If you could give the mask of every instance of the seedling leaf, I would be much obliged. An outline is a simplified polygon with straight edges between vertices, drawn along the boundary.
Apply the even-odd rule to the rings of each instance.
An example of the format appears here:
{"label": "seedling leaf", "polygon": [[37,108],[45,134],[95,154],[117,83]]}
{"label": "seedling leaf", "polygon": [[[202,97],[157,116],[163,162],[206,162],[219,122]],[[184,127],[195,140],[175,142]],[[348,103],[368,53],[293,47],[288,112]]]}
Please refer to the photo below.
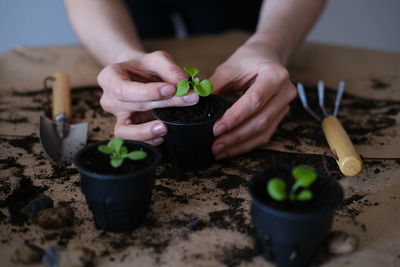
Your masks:
{"label": "seedling leaf", "polygon": [[204,87],[200,84],[195,84],[194,87],[195,92],[199,95],[204,97],[209,95],[208,91],[206,90],[208,89],[202,88]]}
{"label": "seedling leaf", "polygon": [[190,88],[190,82],[186,80],[182,80],[177,84],[176,89],[176,96],[180,97],[186,95]]}
{"label": "seedling leaf", "polygon": [[317,173],[313,170],[309,168],[301,166],[299,166],[292,169],[292,175],[296,181],[294,187],[298,188],[300,186],[306,188],[307,188],[313,184],[317,178]]}
{"label": "seedling leaf", "polygon": [[124,160],[123,158],[112,158],[111,161],[111,165],[115,168],[117,168],[121,166]]}
{"label": "seedling leaf", "polygon": [[124,141],[123,139],[119,138],[115,138],[111,140],[110,140],[106,146],[105,145],[101,145],[97,148],[100,152],[111,155],[110,156],[110,163],[112,167],[117,168],[121,166],[122,165],[125,158],[128,158],[132,160],[138,160],[146,158],[147,154],[146,152],[140,150],[128,152],[128,147],[124,146],[122,146]]}
{"label": "seedling leaf", "polygon": [[307,201],[312,199],[313,198],[313,194],[312,191],[308,190],[309,189],[305,189],[301,191],[297,196],[297,200],[303,201]]}
{"label": "seedling leaf", "polygon": [[268,181],[267,190],[272,199],[276,200],[277,201],[284,201],[286,197],[286,186],[283,180],[279,178],[273,178]]}
{"label": "seedling leaf", "polygon": [[213,87],[212,82],[207,79],[206,79],[202,81],[201,80],[200,84],[205,91],[205,95],[201,95],[203,96],[207,96],[211,94],[213,90]]}
{"label": "seedling leaf", "polygon": [[112,154],[114,150],[112,150],[114,149],[110,147],[105,145],[102,145],[98,147],[98,150],[103,153],[106,154]]}
{"label": "seedling leaf", "polygon": [[119,153],[119,152],[124,141],[122,138],[115,138],[111,140],[110,140],[107,145],[107,146],[112,148],[115,152]]}
{"label": "seedling leaf", "polygon": [[120,157],[122,158],[126,158],[128,154],[128,148],[126,146],[122,146],[124,147],[121,147],[120,152]]}
{"label": "seedling leaf", "polygon": [[132,160],[141,160],[145,158],[146,158],[147,154],[145,151],[132,151],[134,152],[130,152],[127,157]]}
{"label": "seedling leaf", "polygon": [[193,67],[185,66],[184,68],[185,72],[192,76],[194,76],[198,74],[199,73],[199,69]]}
{"label": "seedling leaf", "polygon": [[201,80],[197,77],[193,79],[195,80],[194,81],[195,83],[199,83],[200,81]]}

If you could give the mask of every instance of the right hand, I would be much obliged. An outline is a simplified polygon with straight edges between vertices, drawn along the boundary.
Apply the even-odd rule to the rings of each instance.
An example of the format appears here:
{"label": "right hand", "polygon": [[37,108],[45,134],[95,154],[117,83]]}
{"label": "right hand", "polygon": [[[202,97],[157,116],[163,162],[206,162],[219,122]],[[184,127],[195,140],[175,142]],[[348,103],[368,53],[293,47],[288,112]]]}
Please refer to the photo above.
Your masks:
{"label": "right hand", "polygon": [[198,95],[192,92],[183,97],[175,97],[176,90],[175,86],[181,79],[187,79],[187,75],[173,60],[169,54],[163,51],[157,51],[150,53],[144,53],[132,60],[106,66],[99,74],[97,78],[99,84],[103,90],[103,94],[100,100],[100,104],[104,110],[113,114],[117,119],[114,130],[114,135],[123,139],[142,141],[154,145],[160,145],[163,141],[163,137],[167,132],[167,127],[160,120],[154,120],[151,110],[156,108],[160,108],[174,106],[188,106],[196,104],[199,99]]}

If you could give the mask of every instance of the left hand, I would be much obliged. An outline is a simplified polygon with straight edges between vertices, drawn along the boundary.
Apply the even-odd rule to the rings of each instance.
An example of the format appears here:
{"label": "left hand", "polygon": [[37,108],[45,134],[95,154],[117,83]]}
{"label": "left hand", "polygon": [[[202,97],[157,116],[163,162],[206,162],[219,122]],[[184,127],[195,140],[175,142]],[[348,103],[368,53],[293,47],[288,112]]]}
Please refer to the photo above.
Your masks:
{"label": "left hand", "polygon": [[246,43],[235,52],[230,58],[217,68],[211,78],[214,85],[214,94],[222,93],[230,90],[237,91],[244,91],[244,93],[226,112],[215,124],[213,129],[214,134],[217,138],[214,143],[212,148],[214,156],[217,160],[234,156],[245,153],[255,148],[268,143],[279,123],[288,112],[290,101],[296,97],[296,89],[289,79],[288,72],[279,59],[278,55],[273,49],[269,49],[265,46],[258,44]]}

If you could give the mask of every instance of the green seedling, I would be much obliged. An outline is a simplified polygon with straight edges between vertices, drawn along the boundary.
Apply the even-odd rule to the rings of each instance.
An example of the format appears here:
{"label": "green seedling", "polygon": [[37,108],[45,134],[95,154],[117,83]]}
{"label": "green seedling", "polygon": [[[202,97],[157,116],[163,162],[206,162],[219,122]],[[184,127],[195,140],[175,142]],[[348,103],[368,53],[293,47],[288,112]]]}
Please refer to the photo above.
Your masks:
{"label": "green seedling", "polygon": [[276,177],[269,180],[267,186],[267,191],[271,198],[277,201],[285,201],[287,198],[291,201],[307,201],[313,199],[313,192],[309,189],[316,180],[318,176],[316,172],[308,167],[299,166],[292,169],[291,174],[295,181],[289,192],[287,192],[286,184],[282,178]]}
{"label": "green seedling", "polygon": [[98,150],[103,153],[106,154],[110,155],[110,163],[112,167],[117,168],[121,166],[126,158],[133,160],[141,160],[147,157],[147,153],[144,151],[140,150],[128,152],[128,147],[124,146],[123,145],[124,140],[120,138],[114,138],[107,143],[107,145],[102,145],[98,146]]}
{"label": "green seedling", "polygon": [[184,68],[185,72],[189,74],[190,76],[188,80],[182,80],[177,84],[176,89],[176,96],[181,97],[185,95],[189,92],[190,89],[194,90],[199,96],[205,97],[211,94],[213,90],[213,86],[210,80],[205,79],[201,81],[200,80],[196,75],[199,73],[199,69],[191,67],[185,66]]}

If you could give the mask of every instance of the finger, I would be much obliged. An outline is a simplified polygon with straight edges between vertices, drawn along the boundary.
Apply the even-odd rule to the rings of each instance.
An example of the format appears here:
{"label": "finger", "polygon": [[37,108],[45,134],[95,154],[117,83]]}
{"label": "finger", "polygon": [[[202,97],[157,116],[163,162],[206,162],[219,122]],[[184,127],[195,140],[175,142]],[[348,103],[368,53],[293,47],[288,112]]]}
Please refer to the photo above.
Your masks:
{"label": "finger", "polygon": [[241,96],[237,102],[235,102],[215,124],[213,130],[216,137],[234,128],[241,123],[250,117],[251,117],[277,92],[278,92],[281,86],[281,80],[273,76],[271,77],[262,70],[258,75],[255,81],[242,97]]}
{"label": "finger", "polygon": [[226,67],[225,69],[222,65],[218,67],[210,78],[211,83],[212,81],[213,87],[213,91],[215,94],[219,94],[224,92],[229,86],[232,82],[232,75]]}
{"label": "finger", "polygon": [[227,132],[215,140],[212,149],[214,154],[217,154],[226,148],[246,140],[250,137],[249,136],[262,134],[270,128],[272,121],[274,121],[276,117],[283,117],[288,111],[288,105],[282,105],[275,95],[255,116],[239,125],[235,128]]}
{"label": "finger", "polygon": [[119,64],[118,64],[108,66],[102,70],[98,77],[98,82],[103,89],[111,91],[114,97],[121,102],[144,101],[154,101],[169,98],[175,95],[176,89],[174,84],[163,82],[151,82],[145,83],[134,81],[132,81],[125,67]]}
{"label": "finger", "polygon": [[220,152],[214,155],[215,159],[219,160],[232,157],[246,153],[269,142],[269,141],[276,129],[279,123],[284,117],[288,110],[281,113],[271,122],[270,127],[266,131],[261,134],[255,134],[243,141],[226,148]]}
{"label": "finger", "polygon": [[114,129],[114,135],[117,137],[129,140],[146,141],[155,139],[166,135],[167,131],[167,127],[159,120],[155,120],[140,124],[130,124],[131,120],[128,114],[128,117],[124,116],[120,116],[117,118],[117,122]]}
{"label": "finger", "polygon": [[143,66],[148,70],[157,74],[162,80],[171,84],[177,84],[181,80],[188,78],[188,74],[185,73],[183,69],[178,66],[167,52],[159,50],[161,51],[156,51],[151,53],[146,57],[146,61],[144,61]]}
{"label": "finger", "polygon": [[196,104],[199,100],[199,96],[194,92],[189,93],[189,94],[182,97],[176,97],[176,96],[166,100],[157,101],[139,102],[130,102],[132,103],[127,102],[123,103],[123,108],[124,110],[129,112],[134,111],[146,111],[151,110],[156,108],[160,108],[178,106],[190,106]]}
{"label": "finger", "polygon": [[154,146],[157,146],[163,143],[164,142],[164,138],[162,137],[158,137],[150,140],[142,141],[144,142]]}

